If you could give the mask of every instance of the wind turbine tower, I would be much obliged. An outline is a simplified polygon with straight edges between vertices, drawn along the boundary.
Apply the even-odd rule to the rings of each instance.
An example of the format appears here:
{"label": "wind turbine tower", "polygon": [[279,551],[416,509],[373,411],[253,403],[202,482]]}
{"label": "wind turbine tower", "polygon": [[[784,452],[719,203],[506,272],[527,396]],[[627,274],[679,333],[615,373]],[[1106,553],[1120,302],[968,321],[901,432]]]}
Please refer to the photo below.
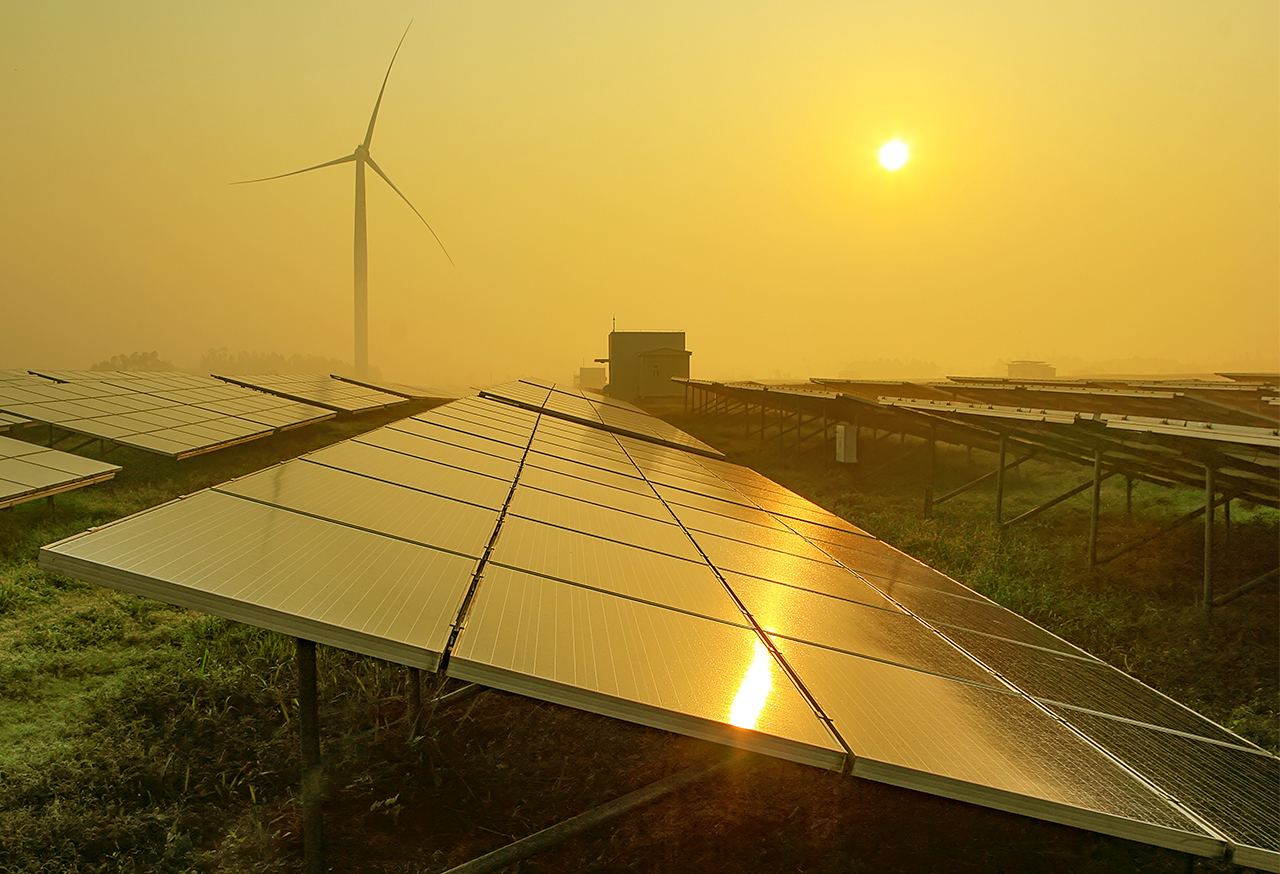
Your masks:
{"label": "wind turbine tower", "polygon": [[367,239],[365,173],[366,163],[409,206],[431,233],[452,265],[452,260],[439,238],[424,217],[375,162],[370,153],[370,147],[380,106],[389,76],[399,50],[408,31],[408,27],[397,46],[377,97],[364,139],[351,154],[293,172],[239,182],[232,184],[247,184],[283,178],[330,166],[352,162],[356,164],[355,189],[354,267],[354,330],[355,368],[358,377],[365,378],[368,374],[367,257]]}

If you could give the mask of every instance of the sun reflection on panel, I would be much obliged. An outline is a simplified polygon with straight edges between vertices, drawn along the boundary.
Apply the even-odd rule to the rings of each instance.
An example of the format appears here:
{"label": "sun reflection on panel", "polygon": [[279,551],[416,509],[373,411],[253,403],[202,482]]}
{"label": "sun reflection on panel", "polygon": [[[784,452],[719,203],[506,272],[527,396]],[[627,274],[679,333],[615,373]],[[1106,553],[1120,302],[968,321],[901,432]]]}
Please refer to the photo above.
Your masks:
{"label": "sun reflection on panel", "polygon": [[730,724],[743,728],[754,728],[758,720],[772,687],[772,659],[767,649],[758,638],[754,646],[754,656],[741,682],[730,709],[728,720]]}

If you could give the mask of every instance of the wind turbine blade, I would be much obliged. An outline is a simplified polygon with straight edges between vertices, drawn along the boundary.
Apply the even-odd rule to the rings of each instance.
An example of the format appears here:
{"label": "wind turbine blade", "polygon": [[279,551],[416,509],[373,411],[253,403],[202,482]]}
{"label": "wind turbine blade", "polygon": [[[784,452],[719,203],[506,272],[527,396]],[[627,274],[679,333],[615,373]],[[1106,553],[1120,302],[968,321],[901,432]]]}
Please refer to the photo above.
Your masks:
{"label": "wind turbine blade", "polygon": [[379,93],[369,124],[365,138],[363,143],[367,151],[370,146],[374,129],[381,102],[389,76],[399,50],[407,33],[413,22],[411,20],[406,30],[397,46],[390,63]]}
{"label": "wind turbine blade", "polygon": [[451,265],[456,266],[437,234],[422,215],[373,160],[371,157],[366,157],[366,162],[402,199],[410,207],[432,234],[449,261]]}
{"label": "wind turbine blade", "polygon": [[356,156],[353,152],[353,154],[337,159],[292,172],[269,177],[234,182],[229,184],[247,184],[257,182],[273,180],[303,173],[329,166],[350,162],[356,160]]}

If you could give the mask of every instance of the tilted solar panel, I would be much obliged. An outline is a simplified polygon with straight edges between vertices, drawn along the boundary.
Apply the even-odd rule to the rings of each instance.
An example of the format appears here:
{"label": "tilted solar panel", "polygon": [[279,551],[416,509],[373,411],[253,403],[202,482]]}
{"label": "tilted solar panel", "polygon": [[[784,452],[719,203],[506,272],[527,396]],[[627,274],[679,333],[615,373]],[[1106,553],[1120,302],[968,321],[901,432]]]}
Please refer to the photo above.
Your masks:
{"label": "tilted solar panel", "polygon": [[70,381],[30,383],[17,380],[0,381],[0,412],[44,423],[63,430],[181,459],[329,418],[332,411],[270,396],[205,377],[177,374],[47,371],[51,377],[76,377]]}
{"label": "tilted solar panel", "polygon": [[260,374],[258,375],[215,376],[226,383],[253,389],[273,395],[339,412],[356,413],[397,405],[405,402],[407,398],[355,383],[340,380],[325,374]]}
{"label": "tilted solar panel", "polygon": [[121,468],[115,465],[5,437],[0,435],[0,509],[112,479]]}
{"label": "tilted solar panel", "polygon": [[651,440],[593,426],[543,406],[557,388],[521,383],[502,402],[490,396],[467,399],[48,547],[40,555],[46,568],[342,647],[586,710],[961,800],[1207,856],[1233,852],[1271,870],[1280,869],[1280,815],[1259,802],[1280,787],[1279,760],[1033,624],[759,475]]}

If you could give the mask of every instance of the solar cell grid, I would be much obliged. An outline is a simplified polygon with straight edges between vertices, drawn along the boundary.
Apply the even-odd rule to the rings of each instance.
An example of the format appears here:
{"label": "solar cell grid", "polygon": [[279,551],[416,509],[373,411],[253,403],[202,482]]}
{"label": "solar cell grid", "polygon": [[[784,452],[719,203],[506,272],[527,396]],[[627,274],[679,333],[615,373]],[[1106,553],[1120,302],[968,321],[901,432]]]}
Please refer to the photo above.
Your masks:
{"label": "solar cell grid", "polygon": [[946,629],[946,635],[1025,693],[1035,698],[1055,702],[1229,743],[1252,746],[1224,728],[1166,697],[1113,667],[1095,659],[1072,656],[957,629]]}
{"label": "solar cell grid", "polygon": [[495,510],[318,464],[295,462],[282,464],[216,487],[214,491],[256,501],[276,507],[446,551],[477,558],[483,553],[497,519]]}
{"label": "solar cell grid", "polygon": [[765,580],[720,568],[716,568],[731,589],[736,590],[739,581],[745,580],[748,585],[761,581],[774,583],[821,594],[831,598],[850,601],[894,612],[903,612],[901,608],[856,575],[841,567],[812,562],[797,567],[801,573],[791,575],[783,580]]}
{"label": "solar cell grid", "polygon": [[547,441],[539,441],[535,439],[535,444],[531,452],[536,452],[541,455],[550,455],[569,461],[622,475],[640,478],[641,474],[629,460],[624,457],[610,457],[592,452],[569,447]]}
{"label": "solar cell grid", "polygon": [[621,465],[630,470],[635,469],[626,455],[615,446],[612,451],[606,446],[592,442],[582,441],[560,436],[547,437],[540,427],[538,433],[534,436],[532,446],[538,450],[550,454],[571,453],[573,457],[595,456],[608,463],[611,467]]}
{"label": "solar cell grid", "polygon": [[[441,433],[439,439],[402,431],[392,428],[384,428],[358,437],[353,442],[417,458],[429,458],[438,463],[500,479],[509,483],[518,467],[519,457],[488,452],[486,447],[482,449],[471,445],[464,439],[471,436],[457,432],[462,439],[450,440],[450,434],[444,429],[438,429]],[[478,444],[482,442],[482,438],[472,438],[472,442]],[[492,446],[504,446],[504,444],[495,444],[489,441]]]}
{"label": "solar cell grid", "polygon": [[933,590],[899,582],[887,581],[868,576],[867,581],[912,612],[928,622],[942,626],[953,626],[1065,653],[1080,655],[1083,651],[1007,609],[980,597],[972,598],[958,597]]}
{"label": "solar cell grid", "polygon": [[479,411],[486,415],[525,425],[532,425],[538,418],[537,412],[508,404],[476,396],[470,396],[443,406],[436,409]]}
{"label": "solar cell grid", "polygon": [[231,383],[341,412],[357,413],[404,403],[405,398],[335,379],[325,374],[258,374],[256,375],[218,376],[217,378]]}
{"label": "solar cell grid", "polygon": [[676,515],[688,528],[693,539],[703,548],[709,550],[721,548],[720,540],[728,540],[751,549],[764,549],[824,562],[833,563],[832,558],[807,540],[789,531],[761,526],[704,513],[700,518],[701,527],[694,527],[685,520],[683,509],[676,509]]}
{"label": "solar cell grid", "polygon": [[940,675],[1003,688],[998,679],[955,646],[909,615],[895,610],[885,610],[800,589],[737,575],[729,586],[759,625],[771,634]]}
{"label": "solar cell grid", "polygon": [[1280,845],[1280,805],[1275,804],[1280,788],[1280,760],[1268,754],[1210,742],[1101,716],[1055,707],[1054,711],[1189,808],[1204,816],[1234,842],[1271,851],[1273,865]]}
{"label": "solar cell grid", "polygon": [[515,490],[509,509],[510,515],[555,526],[697,562],[702,558],[681,529],[660,505],[655,509],[663,512],[666,517],[639,515],[538,490],[526,488],[522,485]]}
{"label": "solar cell grid", "polygon": [[666,471],[649,471],[645,476],[657,488],[668,488],[739,504],[750,505],[750,499],[726,484],[700,480],[695,480],[672,474]]}
{"label": "solar cell grid", "polygon": [[450,410],[445,407],[440,407],[414,417],[420,421],[438,422],[475,433],[487,434],[514,444],[526,445],[532,427],[507,421],[503,419],[468,410]]}
{"label": "solar cell grid", "polygon": [[545,411],[554,414],[559,414],[586,421],[600,421],[600,417],[593,406],[585,400],[553,392],[546,401],[544,407]]}
{"label": "solar cell grid", "polygon": [[649,443],[619,434],[616,438],[618,443],[637,463],[644,462],[660,466],[665,464],[673,469],[681,468],[703,475],[708,473],[709,468],[700,463],[700,458],[682,450],[674,449],[661,445]]}
{"label": "solar cell grid", "polygon": [[854,774],[1011,810],[1034,810],[1038,816],[1050,805],[1028,803],[1034,800],[1101,813],[1118,820],[1090,820],[1094,830],[1167,843],[1172,837],[1158,833],[1161,828],[1206,838],[1201,849],[1213,853],[1212,841],[1196,823],[1148,790],[1131,775],[1021,696],[931,675],[790,640],[778,640],[778,648],[827,708],[837,731],[854,752]]}
{"label": "solar cell grid", "polygon": [[[169,378],[149,376],[115,378],[115,382],[88,380],[31,386],[0,383],[0,409],[27,411],[13,414],[51,424],[63,429],[177,457],[200,453],[273,432],[275,428],[321,420],[331,414],[317,408],[291,404],[270,425],[199,407],[205,388],[180,388],[200,381],[192,377]],[[248,390],[218,384],[221,388],[244,395],[255,394]]]}
{"label": "solar cell grid", "polygon": [[[673,503],[671,505],[672,511],[687,528],[730,536],[728,532],[742,525],[748,525],[753,534],[762,528],[778,531],[788,531],[788,527],[775,516],[757,508],[723,502],[719,502],[718,507],[724,512],[715,512]],[[723,528],[726,524],[732,527]]]}
{"label": "solar cell grid", "polygon": [[[474,611],[449,665],[452,676],[691,736],[749,748],[830,769],[840,769],[845,753],[777,665],[762,651],[754,634],[746,629],[567,584],[494,567],[478,592]],[[756,707],[741,705],[748,679],[767,684],[768,694]],[[730,724],[732,720],[755,731],[747,732]]]}
{"label": "solar cell grid", "polygon": [[64,573],[99,578],[95,567],[127,567],[109,576],[115,588],[292,635],[434,671],[474,569],[475,560],[207,490],[100,528],[90,537],[81,535],[56,544],[56,552],[45,552],[47,566]]}
{"label": "solar cell grid", "polygon": [[638,475],[628,475],[589,464],[539,452],[532,451],[528,454],[526,465],[560,473],[569,476],[591,480],[610,487],[634,491],[646,495],[651,494],[650,485]]}
{"label": "solar cell grid", "polygon": [[544,491],[637,514],[659,518],[665,513],[669,514],[662,502],[640,483],[636,482],[635,489],[622,489],[527,464],[520,475],[520,486]]}
{"label": "solar cell grid", "polygon": [[508,517],[492,554],[492,564],[531,573],[726,622],[744,624],[745,619],[712,570],[704,563],[676,557],[517,517]]}
{"label": "solar cell grid", "polygon": [[555,391],[526,382],[517,382],[491,387],[481,392],[481,397],[504,401],[532,408],[543,409],[549,414],[588,424],[601,425],[606,429],[630,433],[645,440],[673,445],[700,453],[718,457],[721,453],[661,420],[616,406],[590,403],[579,392]]}
{"label": "solar cell grid", "polygon": [[[309,463],[320,464],[415,489],[498,510],[503,506],[509,491],[509,478],[505,475],[514,471],[513,467],[487,472],[477,470],[477,465],[447,464],[443,455],[428,451],[416,456],[351,439],[309,454],[304,459]],[[462,461],[473,461],[472,457],[463,457]]]}
{"label": "solar cell grid", "polygon": [[[370,434],[377,434],[387,430],[459,446],[484,454],[489,454],[508,459],[518,460],[524,453],[524,447],[510,441],[510,436],[447,420],[423,420],[415,417],[392,423],[385,428]],[[370,435],[362,435],[358,439],[364,439]]]}
{"label": "solar cell grid", "polygon": [[[894,583],[907,583],[917,587],[927,588],[961,597],[976,598],[976,593],[959,583],[929,567],[899,554],[854,550],[832,544],[824,544],[825,552],[852,570],[863,576],[870,583],[888,594]],[[868,543],[881,543],[869,539]]]}

